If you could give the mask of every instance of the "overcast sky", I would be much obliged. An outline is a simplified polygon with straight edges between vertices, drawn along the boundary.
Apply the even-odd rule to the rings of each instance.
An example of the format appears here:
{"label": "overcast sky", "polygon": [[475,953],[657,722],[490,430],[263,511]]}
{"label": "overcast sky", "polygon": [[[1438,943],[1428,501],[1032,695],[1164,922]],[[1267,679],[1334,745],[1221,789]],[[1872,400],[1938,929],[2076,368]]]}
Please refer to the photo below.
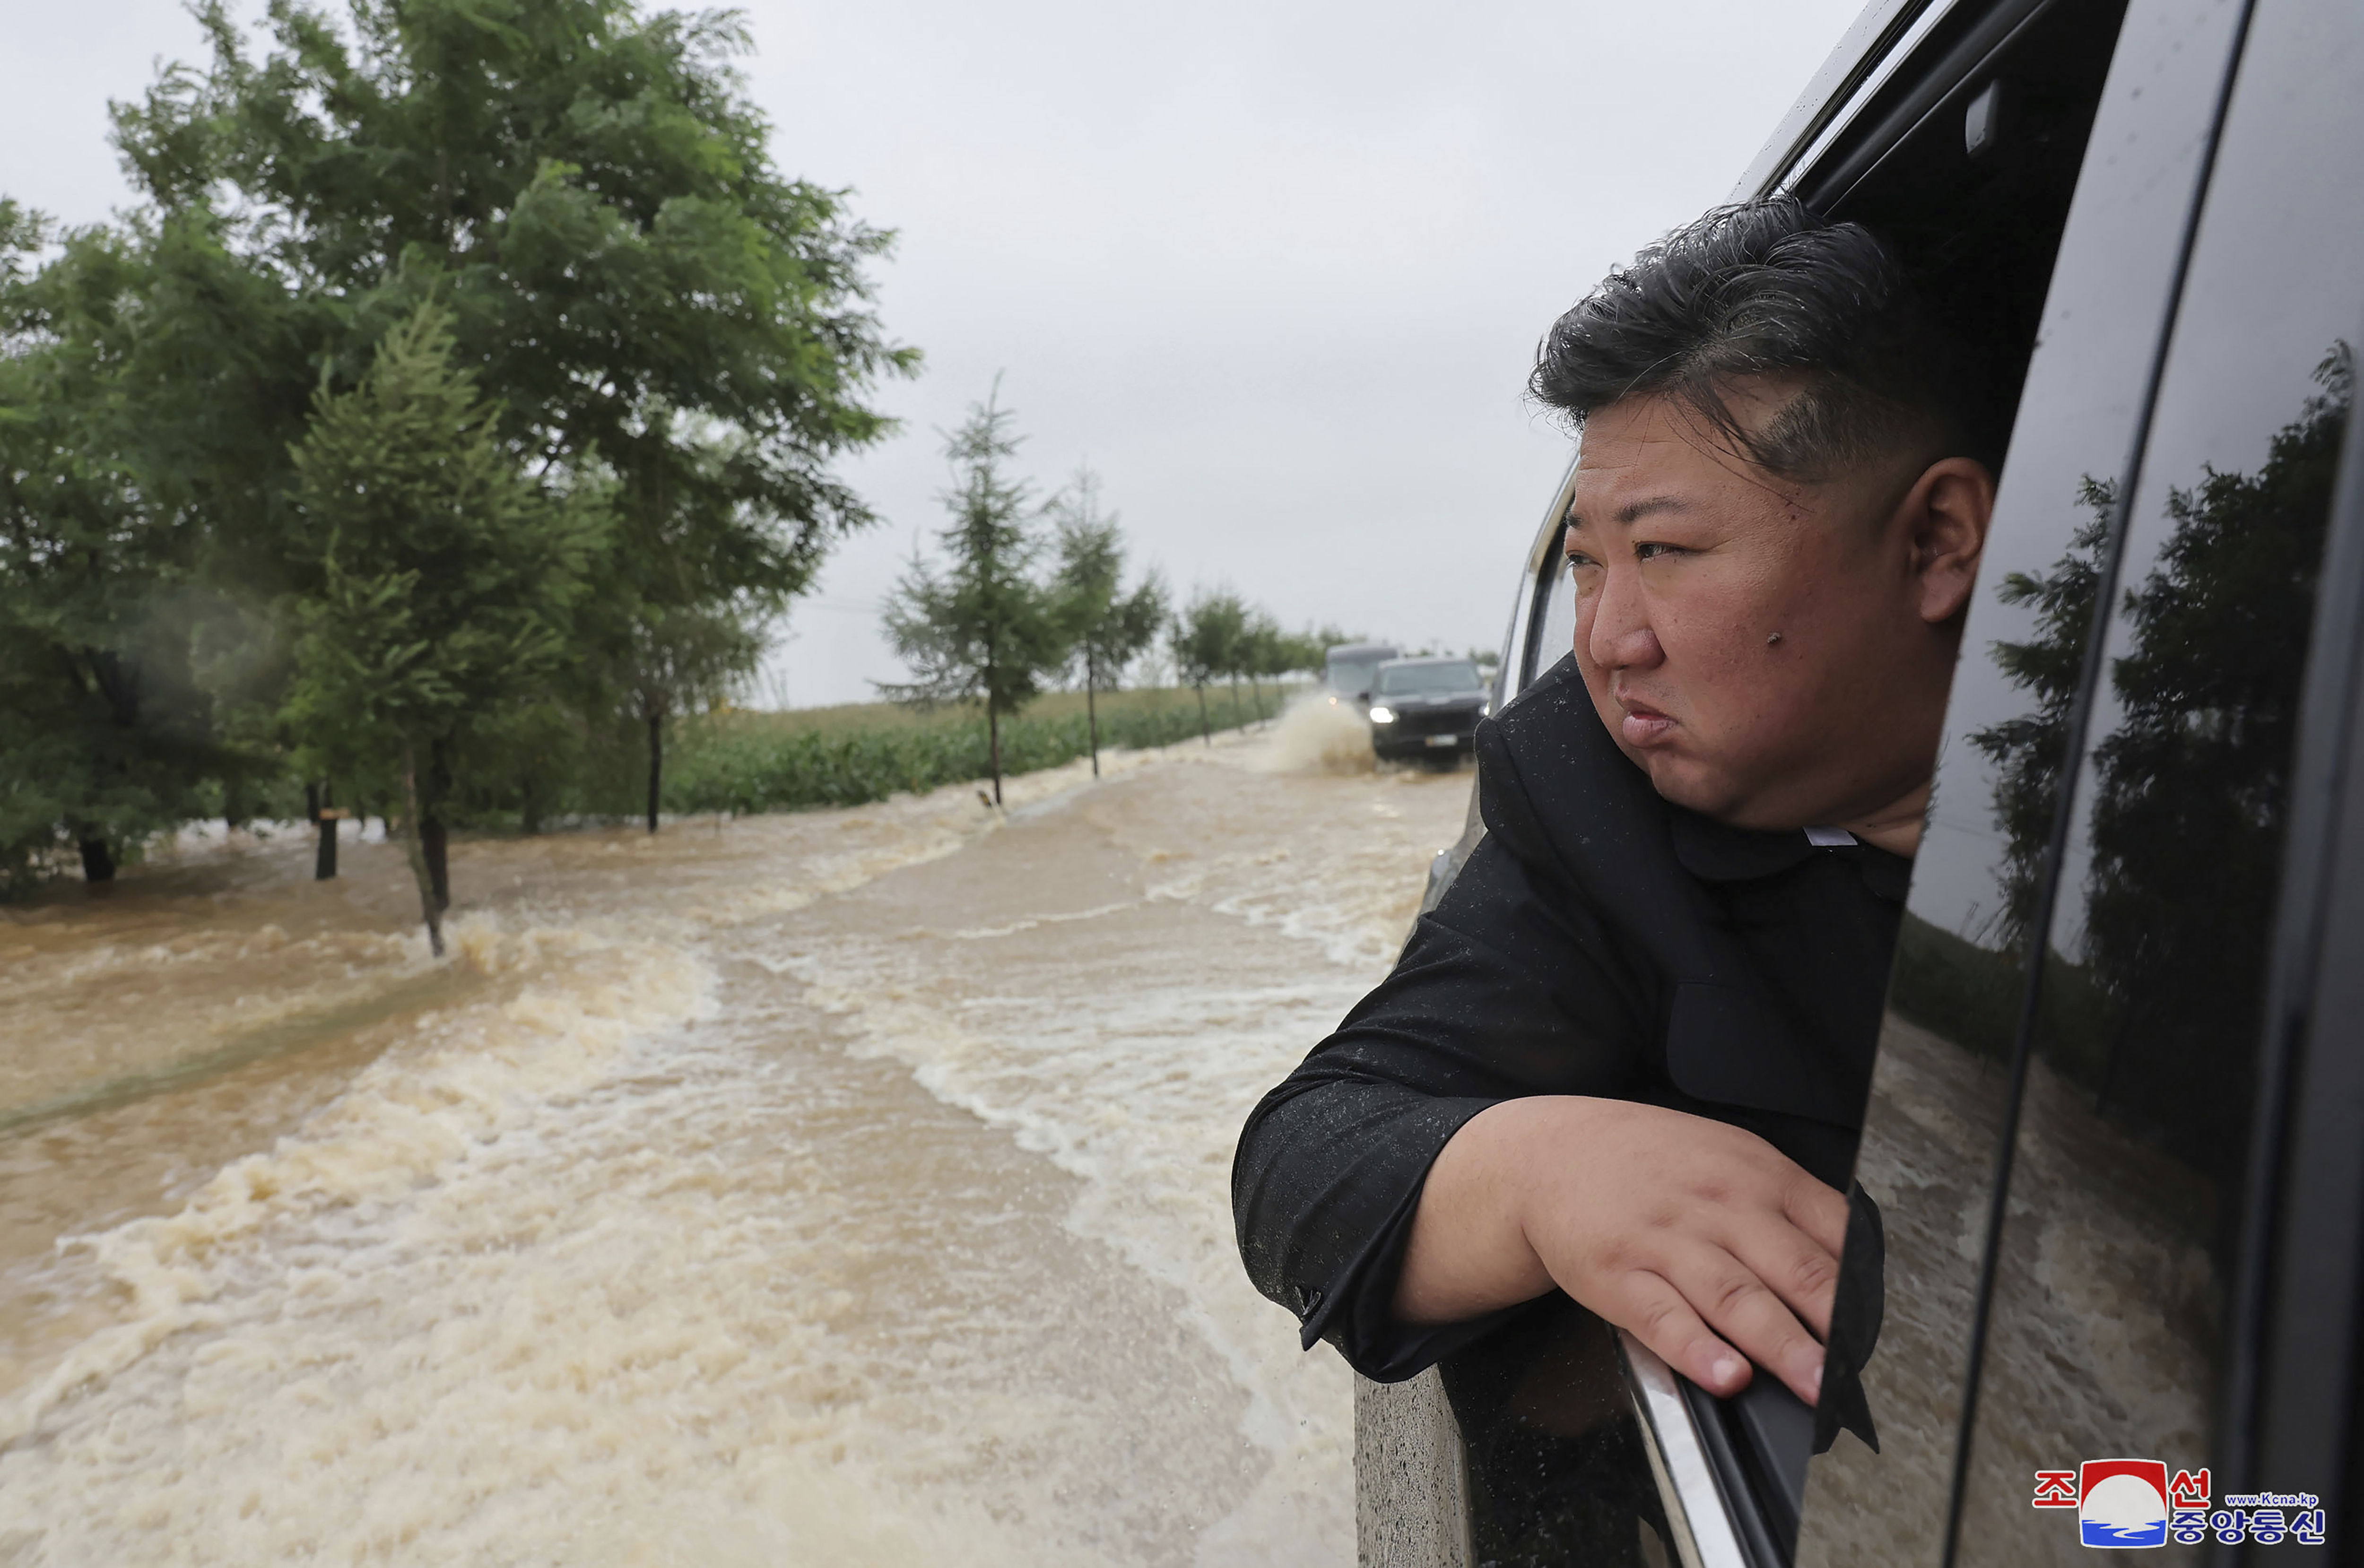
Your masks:
{"label": "overcast sky", "polygon": [[[1671,0],[1465,6],[1216,0],[1179,7],[1081,0],[760,0],[746,7],[758,52],[742,63],[785,172],[854,192],[854,211],[901,238],[875,275],[887,331],[927,356],[920,378],[880,391],[904,430],[842,470],[886,521],[839,550],[775,651],[769,688],[798,705],[861,700],[898,669],[878,635],[876,604],[913,549],[941,526],[942,436],[1000,374],[1027,440],[1021,458],[1047,493],[1088,461],[1145,565],[1159,566],[1180,591],[1228,582],[1293,626],[1325,621],[1408,642],[1493,646],[1500,639],[1518,562],[1567,456],[1567,439],[1522,401],[1522,380],[1541,330],[1612,263],[1722,198],[1857,11],[1860,0]],[[166,0],[0,0],[0,190],[70,221],[97,221],[129,198],[106,138],[106,102],[137,94],[162,61],[197,59],[196,28]]]}

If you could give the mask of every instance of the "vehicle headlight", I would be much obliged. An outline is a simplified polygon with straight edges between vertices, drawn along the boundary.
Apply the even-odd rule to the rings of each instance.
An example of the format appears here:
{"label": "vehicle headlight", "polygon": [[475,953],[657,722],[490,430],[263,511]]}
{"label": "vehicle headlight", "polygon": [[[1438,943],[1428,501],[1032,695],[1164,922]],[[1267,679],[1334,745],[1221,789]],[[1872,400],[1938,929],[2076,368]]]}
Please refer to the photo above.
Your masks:
{"label": "vehicle headlight", "polygon": [[1387,724],[1394,722],[1397,717],[1391,709],[1384,706],[1375,706],[1369,709],[1369,717],[1374,724]]}

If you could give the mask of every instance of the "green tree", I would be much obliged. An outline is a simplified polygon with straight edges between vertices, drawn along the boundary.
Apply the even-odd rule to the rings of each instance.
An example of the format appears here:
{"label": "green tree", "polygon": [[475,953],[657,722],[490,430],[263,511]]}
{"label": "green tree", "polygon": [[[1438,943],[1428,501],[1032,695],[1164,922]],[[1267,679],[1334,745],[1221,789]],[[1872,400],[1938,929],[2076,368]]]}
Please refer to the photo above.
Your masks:
{"label": "green tree", "polygon": [[2003,949],[2019,949],[2030,932],[2062,769],[2068,763],[2069,726],[2091,633],[2116,494],[2113,484],[2086,476],[2080,483],[2077,500],[2090,515],[2071,536],[2069,550],[2045,573],[2008,573],[1995,592],[2004,605],[2034,606],[2034,633],[2024,642],[1997,642],[1991,651],[1999,670],[2035,699],[2029,711],[1976,731],[1969,739],[1996,766],[1992,807],[2009,848],[2002,875],[1998,933]]}
{"label": "green tree", "polygon": [[200,813],[214,784],[233,821],[245,790],[277,768],[264,737],[240,731],[251,684],[275,673],[260,604],[240,605],[222,585],[251,580],[249,563],[224,558],[225,519],[252,516],[253,472],[284,472],[294,426],[278,414],[304,398],[257,370],[284,325],[284,300],[220,249],[202,224],[61,232],[12,203],[0,199],[0,879],[25,875],[54,843],[79,845],[86,876],[101,882],[151,834]]}
{"label": "green tree", "polygon": [[[444,311],[429,302],[388,336],[359,386],[347,394],[320,389],[311,429],[295,453],[298,502],[318,590],[296,596],[288,607],[299,633],[284,717],[305,749],[347,765],[372,763],[399,778],[411,862],[433,951],[441,954],[440,912],[447,893],[429,869],[425,832],[442,786],[431,760],[447,751],[467,725],[524,701],[561,662],[571,610],[607,526],[600,492],[551,493],[527,476],[496,432],[498,410],[479,394],[473,373],[457,367]],[[430,760],[423,791],[421,757]]]}
{"label": "green tree", "polygon": [[[877,379],[912,369],[916,355],[886,340],[871,309],[864,269],[889,239],[851,217],[842,195],[782,175],[731,61],[748,40],[733,15],[644,14],[628,0],[276,0],[252,39],[218,0],[202,0],[210,62],[166,71],[140,102],[117,110],[117,139],[153,212],[153,238],[210,250],[244,269],[275,327],[235,346],[244,403],[269,402],[262,446],[284,453],[320,370],[350,388],[386,330],[430,296],[444,302],[455,353],[497,409],[497,438],[550,484],[609,487],[616,527],[590,571],[600,614],[579,618],[573,699],[595,727],[614,717],[656,725],[708,696],[814,572],[833,538],[872,518],[829,465],[891,428],[867,403]],[[182,446],[228,454],[241,504],[212,507],[212,526],[234,535],[214,554],[218,580],[315,595],[324,587],[291,529],[284,462],[193,426]],[[447,749],[440,766],[465,770],[465,749]],[[516,747],[476,748],[509,762]]]}
{"label": "green tree", "polygon": [[1251,681],[1251,686],[1260,723],[1266,716],[1258,680],[1269,677],[1278,685],[1293,673],[1323,669],[1326,643],[1313,631],[1298,634],[1284,631],[1268,613],[1258,608],[1247,614],[1240,663]]}
{"label": "green tree", "polygon": [[949,563],[941,571],[916,556],[886,602],[884,618],[890,642],[913,673],[911,682],[877,684],[889,698],[921,706],[954,701],[978,701],[986,708],[994,803],[1002,801],[1000,723],[1037,695],[1067,656],[1057,604],[1035,573],[1043,543],[1031,528],[1036,515],[1029,484],[1008,472],[1020,439],[1012,433],[1013,413],[998,405],[997,388],[985,404],[972,406],[969,418],[946,439],[954,484],[942,497],[954,520],[937,536]]}
{"label": "green tree", "polygon": [[1233,676],[1234,724],[1238,723],[1236,673],[1243,659],[1248,628],[1248,611],[1239,596],[1227,589],[1213,593],[1201,589],[1176,617],[1169,632],[1179,679],[1196,688],[1202,719],[1202,740],[1211,745],[1206,709],[1205,687],[1208,682],[1229,674]]}
{"label": "green tree", "polygon": [[733,613],[731,606],[645,606],[636,620],[632,687],[637,715],[646,728],[648,751],[647,826],[651,833],[657,831],[665,722],[690,707],[709,706],[738,682],[752,674],[764,649],[764,617]]}
{"label": "green tree", "polygon": [[1166,591],[1161,578],[1153,571],[1128,594],[1122,590],[1124,547],[1117,516],[1099,511],[1099,477],[1087,467],[1080,469],[1067,489],[1051,504],[1057,527],[1057,562],[1052,584],[1056,611],[1070,647],[1069,667],[1080,671],[1087,694],[1087,725],[1094,777],[1099,773],[1096,694],[1102,682],[1113,683],[1127,666],[1153,645],[1167,616]]}

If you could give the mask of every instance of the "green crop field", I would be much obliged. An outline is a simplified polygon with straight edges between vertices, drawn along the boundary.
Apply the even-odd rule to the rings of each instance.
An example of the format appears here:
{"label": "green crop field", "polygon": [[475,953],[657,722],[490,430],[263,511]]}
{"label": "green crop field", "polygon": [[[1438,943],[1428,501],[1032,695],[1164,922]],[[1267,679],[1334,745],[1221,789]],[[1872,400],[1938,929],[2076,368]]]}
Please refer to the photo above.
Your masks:
{"label": "green crop field", "polygon": [[[677,813],[744,812],[869,803],[898,792],[920,792],[989,775],[987,728],[981,710],[960,705],[923,711],[887,703],[772,712],[725,710],[686,720],[668,757],[663,793],[665,808]],[[1143,749],[1198,738],[1202,725],[1198,693],[1188,688],[1154,688],[1099,694],[1098,700],[1101,748]],[[1088,740],[1083,693],[1049,693],[1002,726],[1003,772],[1013,774],[1058,766],[1087,754]],[[1231,729],[1260,717],[1255,695],[1243,685],[1235,705],[1227,686],[1206,693],[1206,723],[1213,729]],[[1261,716],[1277,716],[1288,690],[1266,685],[1262,690]]]}

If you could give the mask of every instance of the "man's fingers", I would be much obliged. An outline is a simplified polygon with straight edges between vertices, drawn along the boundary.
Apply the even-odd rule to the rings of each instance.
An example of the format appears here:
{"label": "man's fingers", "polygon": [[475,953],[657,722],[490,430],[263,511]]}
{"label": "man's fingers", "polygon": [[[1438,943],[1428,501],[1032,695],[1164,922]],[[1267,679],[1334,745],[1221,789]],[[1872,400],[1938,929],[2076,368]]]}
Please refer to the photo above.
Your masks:
{"label": "man's fingers", "polygon": [[1840,1263],[1836,1254],[1824,1249],[1804,1232],[1777,1219],[1727,1239],[1725,1247],[1821,1340],[1827,1340]]}
{"label": "man's fingers", "polygon": [[1670,1272],[1671,1281],[1708,1326],[1753,1361],[1769,1370],[1811,1407],[1819,1400],[1823,1349],[1785,1303],[1745,1261],[1722,1248],[1705,1247],[1685,1257]]}
{"label": "man's fingers", "polygon": [[1753,1371],[1745,1358],[1710,1330],[1680,1292],[1668,1281],[1656,1273],[1634,1273],[1621,1280],[1619,1310],[1610,1316],[1613,1323],[1631,1331],[1672,1368],[1719,1396],[1730,1397],[1746,1385]]}
{"label": "man's fingers", "polygon": [[1842,1255],[1849,1217],[1849,1202],[1845,1195],[1801,1172],[1784,1195],[1783,1211],[1791,1223],[1817,1241],[1834,1260]]}

